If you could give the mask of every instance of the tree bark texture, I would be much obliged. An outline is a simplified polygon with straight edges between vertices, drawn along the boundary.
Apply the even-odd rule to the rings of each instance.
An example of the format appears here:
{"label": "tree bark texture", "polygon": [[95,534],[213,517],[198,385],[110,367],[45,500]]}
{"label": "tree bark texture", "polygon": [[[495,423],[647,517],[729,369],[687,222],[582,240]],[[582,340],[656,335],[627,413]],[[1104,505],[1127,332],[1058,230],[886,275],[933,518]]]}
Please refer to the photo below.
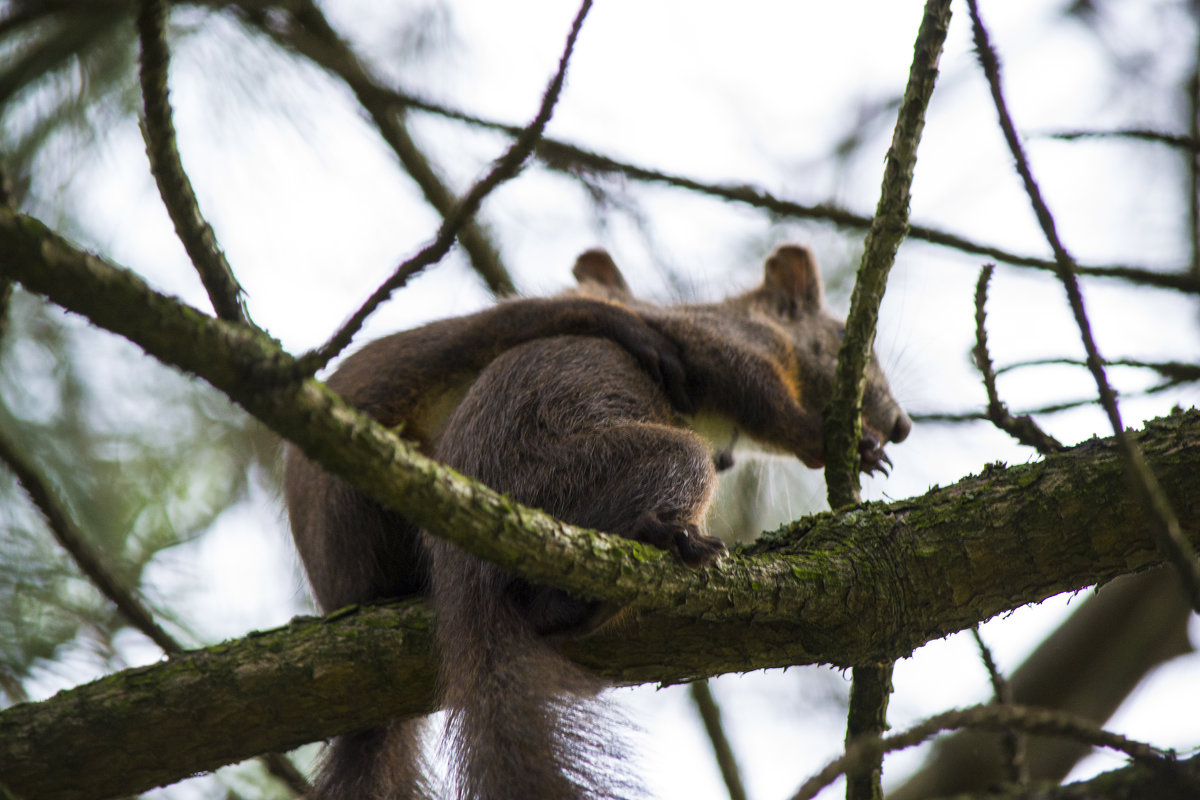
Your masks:
{"label": "tree bark texture", "polygon": [[[850,664],[905,656],[919,645],[1011,609],[1162,562],[1125,487],[1122,466],[1112,440],[1091,440],[1047,461],[1007,468],[998,466],[916,499],[809,517],[734,553],[721,571],[773,565],[755,591],[764,596],[786,594],[785,582],[811,586],[811,601],[787,619],[743,613],[681,615],[670,607],[633,613],[621,624],[563,647],[572,658],[619,684],[684,681],[725,672],[814,663]],[[281,750],[397,716],[428,712],[434,705],[430,620],[420,603],[348,609],[324,619],[298,619],[287,626],[121,673],[0,713],[0,782],[18,797],[98,798],[132,793],[263,752]],[[1136,436],[1196,541],[1200,541],[1200,412],[1190,411],[1152,422]]]}

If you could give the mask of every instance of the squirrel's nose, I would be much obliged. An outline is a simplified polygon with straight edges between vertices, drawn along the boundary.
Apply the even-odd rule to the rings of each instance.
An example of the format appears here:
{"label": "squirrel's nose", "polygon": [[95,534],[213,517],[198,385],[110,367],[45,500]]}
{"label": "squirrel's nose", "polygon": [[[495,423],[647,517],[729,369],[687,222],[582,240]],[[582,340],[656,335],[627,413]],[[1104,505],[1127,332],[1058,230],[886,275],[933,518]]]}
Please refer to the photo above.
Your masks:
{"label": "squirrel's nose", "polygon": [[898,443],[904,440],[910,433],[912,426],[912,421],[903,410],[898,410],[898,414],[891,430],[888,436],[889,441]]}

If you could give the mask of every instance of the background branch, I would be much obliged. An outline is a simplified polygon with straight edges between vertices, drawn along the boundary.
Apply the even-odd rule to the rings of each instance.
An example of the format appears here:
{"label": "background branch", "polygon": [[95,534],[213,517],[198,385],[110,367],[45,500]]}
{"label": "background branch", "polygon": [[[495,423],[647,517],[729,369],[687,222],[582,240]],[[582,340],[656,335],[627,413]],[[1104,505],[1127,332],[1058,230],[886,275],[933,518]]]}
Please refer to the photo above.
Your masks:
{"label": "background branch", "polygon": [[[318,7],[308,0],[301,0],[290,10],[278,10],[268,13],[251,10],[244,12],[247,20],[281,45],[320,66],[343,81],[351,90],[403,167],[418,186],[427,202],[446,220],[457,212],[458,202],[453,190],[445,184],[434,166],[413,138],[406,123],[404,111],[385,101],[385,91],[350,47],[336,32]],[[514,295],[516,289],[489,234],[478,220],[469,218],[462,221],[457,234],[473,268],[496,296]]]}
{"label": "background branch", "polygon": [[1087,363],[1096,383],[1100,399],[1124,456],[1131,480],[1148,515],[1152,521],[1161,546],[1177,569],[1195,609],[1200,610],[1200,560],[1180,529],[1177,517],[1136,445],[1126,434],[1119,412],[1115,394],[1108,382],[1103,363],[1093,336],[1075,273],[1075,263],[1059,238],[1055,222],[1035,180],[1008,111],[1002,91],[998,59],[991,46],[975,0],[968,0],[978,58],[987,78],[1002,130],[1039,223],[1054,253],[1058,267],[1056,271],[1065,288],[1087,355]]}
{"label": "background branch", "polygon": [[[644,167],[553,138],[543,137],[535,149],[535,155],[548,169],[570,175],[616,175],[639,182],[663,184],[695,193],[764,210],[782,218],[824,221],[845,229],[867,232],[874,217],[857,213],[830,203],[807,204],[781,198],[762,188],[747,184],[725,184],[706,182],[675,173]],[[1055,260],[1020,254],[925,225],[910,224],[906,237],[1014,266],[1050,271],[1057,269]],[[1120,264],[1080,265],[1077,273],[1091,277],[1115,279],[1169,290],[1200,293],[1200,278],[1187,271],[1170,273]],[[424,99],[414,94],[375,85],[372,89],[398,111],[410,108],[516,137],[522,127],[488,119]]]}
{"label": "background branch", "polygon": [[881,754],[914,746],[943,731],[969,727],[996,730],[1015,728],[1031,733],[1056,735],[1119,751],[1156,771],[1168,771],[1192,784],[1192,791],[1200,791],[1200,783],[1193,783],[1183,770],[1175,769],[1174,759],[1167,753],[1144,743],[1100,729],[1087,720],[1065,713],[1021,706],[975,706],[967,709],[948,711],[933,717],[903,732],[874,741],[861,741],[848,748],[846,754],[833,762],[811,779],[793,796],[792,800],[810,800],[822,789],[842,774],[847,773],[857,765],[871,762]]}
{"label": "background branch", "polygon": [[[1151,570],[1118,578],[1089,597],[1014,670],[1009,681],[1013,701],[1023,705],[1064,710],[1102,725],[1157,666],[1194,651],[1188,640],[1189,606],[1168,565]],[[961,732],[937,742],[927,763],[889,794],[889,800],[920,800],[946,797],[993,788],[1004,780],[1006,756],[998,736],[984,732]],[[1029,737],[1025,751],[1028,776],[1040,790],[1047,781],[1060,782],[1091,749],[1087,745],[1068,740]],[[1130,796],[1158,797],[1154,793]]]}
{"label": "background branch", "polygon": [[584,0],[573,22],[556,73],[545,90],[537,114],[488,172],[477,181],[446,217],[434,240],[397,269],[323,346],[299,359],[299,372],[303,375],[313,375],[347,346],[370,314],[410,278],[426,267],[438,261],[448,252],[460,230],[476,213],[486,197],[502,183],[516,176],[543,133],[562,91],[568,66],[584,21],[592,5],[591,0]]}
{"label": "background branch", "polygon": [[[147,606],[117,578],[113,571],[105,564],[103,555],[93,548],[65,511],[62,504],[33,464],[29,463],[5,437],[0,436],[0,460],[12,471],[31,500],[42,514],[53,536],[93,586],[112,602],[131,625],[149,638],[168,655],[184,652],[184,647],[160,626]],[[276,752],[261,756],[265,767],[297,795],[303,795],[311,787],[290,760]]]}
{"label": "background branch", "polygon": [[689,684],[689,691],[702,721],[706,733],[712,745],[715,759],[729,794],[730,800],[747,800],[747,794],[741,779],[739,767],[723,725],[720,708],[715,699],[707,680],[698,680]]}
{"label": "background branch", "polygon": [[137,24],[141,50],[139,75],[144,107],[143,129],[151,169],[164,204],[171,218],[178,236],[201,279],[218,317],[229,321],[249,323],[242,290],[216,239],[214,232],[202,215],[191,182],[183,168],[177,146],[168,94],[167,76],[168,54],[166,39],[166,0],[141,0],[137,16]]}

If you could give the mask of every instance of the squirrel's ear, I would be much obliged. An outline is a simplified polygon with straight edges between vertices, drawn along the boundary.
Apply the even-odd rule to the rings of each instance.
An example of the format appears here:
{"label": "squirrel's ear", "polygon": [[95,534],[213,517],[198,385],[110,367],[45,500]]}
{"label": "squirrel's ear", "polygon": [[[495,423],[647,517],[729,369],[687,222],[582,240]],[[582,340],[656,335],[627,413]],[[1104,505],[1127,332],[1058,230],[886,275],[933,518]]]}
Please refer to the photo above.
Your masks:
{"label": "squirrel's ear", "polygon": [[823,283],[814,256],[807,246],[788,244],[779,247],[766,259],[764,281],[760,291],[782,314],[793,316],[799,312],[814,312],[820,310],[824,303]]}
{"label": "squirrel's ear", "polygon": [[598,248],[585,251],[577,258],[572,273],[580,284],[593,283],[603,287],[616,294],[627,296],[631,295],[629,287],[619,269],[607,251]]}

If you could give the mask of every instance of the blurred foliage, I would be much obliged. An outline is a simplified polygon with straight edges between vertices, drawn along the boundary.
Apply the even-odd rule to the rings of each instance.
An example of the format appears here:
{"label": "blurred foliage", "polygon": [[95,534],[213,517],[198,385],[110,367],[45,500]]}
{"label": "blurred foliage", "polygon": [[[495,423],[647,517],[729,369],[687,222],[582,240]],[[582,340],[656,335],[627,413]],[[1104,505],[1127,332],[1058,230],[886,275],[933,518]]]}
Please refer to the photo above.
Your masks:
{"label": "blurred foliage", "polygon": [[[245,497],[254,475],[273,482],[277,453],[273,438],[221,395],[160,366],[121,343],[19,291],[13,295],[9,332],[0,346],[0,430],[33,459],[74,520],[125,585],[139,586],[147,567],[159,553],[204,533],[222,512]],[[108,669],[124,663],[112,640],[126,624],[109,604],[77,571],[12,478],[6,472],[0,483],[0,660],[0,691],[12,701],[24,696],[19,682],[54,662],[69,665],[81,658],[86,670]],[[160,616],[178,631],[182,624],[160,607]]]}
{"label": "blurred foliage", "polygon": [[[61,181],[115,120],[136,113],[140,101],[135,80],[136,56],[131,3],[114,0],[96,0],[87,4],[41,0],[14,0],[0,11],[0,102],[0,125],[5,161],[20,195],[30,183],[35,161],[49,165],[59,162],[60,168],[47,171]],[[42,169],[38,169],[39,180],[45,180]]]}

